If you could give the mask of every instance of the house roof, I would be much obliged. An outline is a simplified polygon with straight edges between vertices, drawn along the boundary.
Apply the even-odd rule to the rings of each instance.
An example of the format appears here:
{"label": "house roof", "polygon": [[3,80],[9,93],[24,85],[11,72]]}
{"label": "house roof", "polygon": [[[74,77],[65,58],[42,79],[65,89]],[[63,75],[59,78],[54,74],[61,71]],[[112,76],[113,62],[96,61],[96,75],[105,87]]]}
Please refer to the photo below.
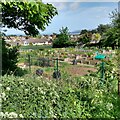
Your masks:
{"label": "house roof", "polygon": [[49,39],[43,38],[38,39],[40,38],[30,38],[25,41],[28,43],[42,43],[48,41],[49,41]]}

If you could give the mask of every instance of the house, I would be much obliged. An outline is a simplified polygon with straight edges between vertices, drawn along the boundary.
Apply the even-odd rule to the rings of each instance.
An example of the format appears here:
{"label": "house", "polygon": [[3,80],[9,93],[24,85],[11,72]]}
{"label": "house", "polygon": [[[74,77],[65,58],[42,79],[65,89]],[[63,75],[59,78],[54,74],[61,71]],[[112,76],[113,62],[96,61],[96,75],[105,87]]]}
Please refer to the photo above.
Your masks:
{"label": "house", "polygon": [[24,36],[20,37],[22,36],[18,37],[19,36],[15,37],[10,37],[8,38],[7,36],[6,41],[7,43],[13,46],[20,45],[26,46],[29,45],[51,45],[53,40],[51,36],[46,36],[48,37],[44,36],[40,37],[42,38],[27,37],[22,37]]}
{"label": "house", "polygon": [[48,45],[52,44],[52,43],[51,39],[42,38],[38,39],[40,38],[30,38],[26,40],[24,40],[23,44],[24,46],[31,45],[31,44],[34,45]]}

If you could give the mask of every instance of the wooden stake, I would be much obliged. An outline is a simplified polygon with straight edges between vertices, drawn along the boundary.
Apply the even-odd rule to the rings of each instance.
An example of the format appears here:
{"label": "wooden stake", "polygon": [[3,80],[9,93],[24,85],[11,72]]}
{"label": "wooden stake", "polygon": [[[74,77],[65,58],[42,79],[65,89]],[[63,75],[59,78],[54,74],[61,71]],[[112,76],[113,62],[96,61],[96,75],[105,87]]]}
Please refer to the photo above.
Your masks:
{"label": "wooden stake", "polygon": [[118,80],[118,94],[120,97],[120,80]]}

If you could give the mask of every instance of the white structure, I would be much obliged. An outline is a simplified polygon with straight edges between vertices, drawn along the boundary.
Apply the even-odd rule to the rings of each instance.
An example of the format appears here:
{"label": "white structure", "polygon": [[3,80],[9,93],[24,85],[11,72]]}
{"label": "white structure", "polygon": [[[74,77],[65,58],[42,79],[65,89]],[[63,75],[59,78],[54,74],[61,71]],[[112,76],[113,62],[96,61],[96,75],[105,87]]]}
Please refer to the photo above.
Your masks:
{"label": "white structure", "polygon": [[41,39],[35,38],[29,38],[31,39],[24,40],[24,41],[23,45],[26,46],[31,44],[34,45],[47,45],[52,44],[52,41],[48,40],[50,39],[40,38]]}

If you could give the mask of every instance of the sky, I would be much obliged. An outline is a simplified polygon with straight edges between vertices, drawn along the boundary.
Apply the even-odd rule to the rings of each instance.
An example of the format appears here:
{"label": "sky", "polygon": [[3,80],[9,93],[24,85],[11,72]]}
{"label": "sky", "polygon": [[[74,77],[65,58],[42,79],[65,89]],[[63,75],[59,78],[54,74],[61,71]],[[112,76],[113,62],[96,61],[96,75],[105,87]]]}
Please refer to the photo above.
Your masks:
{"label": "sky", "polygon": [[[84,0],[80,2],[74,2],[76,1],[69,2],[66,0],[65,0],[62,2],[56,2],[55,0],[47,2],[53,4],[57,9],[59,14],[54,17],[49,25],[50,26],[46,26],[46,30],[42,32],[41,30],[40,33],[41,34],[46,34],[59,33],[59,30],[63,27],[68,27],[69,31],[72,32],[78,30],[87,29],[89,30],[97,28],[98,25],[101,24],[107,24],[111,22],[111,20],[109,14],[110,13],[116,9],[118,9],[118,2],[112,2],[114,1],[108,2],[84,2]],[[25,33],[18,30],[12,29],[7,30],[6,34],[17,34],[22,35]],[[47,1],[43,2],[46,3],[46,2]]]}

